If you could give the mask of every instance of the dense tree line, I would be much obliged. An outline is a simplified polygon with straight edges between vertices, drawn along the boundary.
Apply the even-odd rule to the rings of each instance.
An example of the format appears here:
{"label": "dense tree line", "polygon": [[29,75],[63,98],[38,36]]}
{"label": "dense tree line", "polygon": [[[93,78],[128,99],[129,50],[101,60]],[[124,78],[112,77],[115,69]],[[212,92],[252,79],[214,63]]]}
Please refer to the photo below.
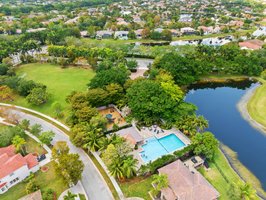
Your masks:
{"label": "dense tree line", "polygon": [[113,62],[118,62],[122,59],[124,59],[124,53],[120,51],[113,51],[112,49],[106,48],[81,48],[70,46],[71,47],[59,46],[49,46],[48,48],[48,52],[50,56],[60,57],[67,58],[72,62],[77,58],[82,57],[87,58],[91,58],[108,59]]}
{"label": "dense tree line", "polygon": [[[40,105],[46,103],[49,97],[49,96],[46,90],[46,86],[40,83],[37,83],[31,80],[26,80],[26,79],[16,75],[13,68],[9,65],[5,64],[0,64],[0,86],[4,86],[6,87],[4,91],[8,93],[9,90],[10,96],[13,91],[20,95],[21,96],[26,97],[27,101],[32,104],[36,105]],[[12,98],[9,99],[12,100]]]}
{"label": "dense tree line", "polygon": [[32,12],[48,12],[53,10],[57,10],[61,11],[64,10],[71,11],[77,8],[87,7],[99,5],[104,4],[109,4],[117,1],[115,0],[92,0],[88,1],[82,0],[81,1],[58,3],[51,3],[43,5],[36,5],[32,6],[28,5],[22,5],[14,7],[9,6],[5,6],[5,5],[0,7],[0,12],[5,14],[6,15],[19,15],[28,14]]}
{"label": "dense tree line", "polygon": [[[204,75],[215,74],[239,75],[256,76],[260,74],[262,70],[266,68],[266,60],[261,58],[261,53],[256,51],[252,52],[244,50],[240,50],[239,46],[233,45],[225,45],[220,47],[198,46],[194,54],[190,54],[180,55],[173,52],[165,54],[154,63],[155,72],[156,74],[156,69],[164,69],[170,72],[174,79],[177,84],[182,85],[186,85],[194,82],[198,80],[200,76]],[[260,50],[263,52],[266,50]]]}

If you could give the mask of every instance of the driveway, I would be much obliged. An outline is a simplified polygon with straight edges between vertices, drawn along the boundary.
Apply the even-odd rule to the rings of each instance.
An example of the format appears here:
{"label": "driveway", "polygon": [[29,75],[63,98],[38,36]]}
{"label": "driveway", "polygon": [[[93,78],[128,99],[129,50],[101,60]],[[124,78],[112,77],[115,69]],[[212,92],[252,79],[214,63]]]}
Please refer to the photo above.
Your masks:
{"label": "driveway", "polygon": [[36,124],[36,123],[41,125],[43,129],[43,131],[52,131],[56,134],[52,142],[52,144],[54,144],[59,141],[63,141],[67,142],[68,145],[71,153],[75,153],[79,154],[80,158],[83,162],[85,167],[84,168],[83,174],[81,182],[87,195],[89,199],[90,200],[112,200],[113,198],[112,194],[110,190],[99,171],[85,152],[80,148],[75,147],[70,141],[68,136],[62,131],[52,124],[44,120],[29,114],[23,112],[19,110],[15,110],[14,108],[10,108],[14,114],[16,114],[21,120],[23,119],[27,119],[29,120],[31,125]]}

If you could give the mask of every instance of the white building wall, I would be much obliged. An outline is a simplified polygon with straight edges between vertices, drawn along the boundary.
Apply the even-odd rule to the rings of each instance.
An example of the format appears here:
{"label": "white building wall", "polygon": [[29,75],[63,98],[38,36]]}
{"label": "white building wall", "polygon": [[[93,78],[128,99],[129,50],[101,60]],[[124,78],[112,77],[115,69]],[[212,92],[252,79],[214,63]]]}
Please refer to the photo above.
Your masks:
{"label": "white building wall", "polygon": [[40,168],[39,164],[37,165],[29,170],[29,171],[33,173],[37,172]]}
{"label": "white building wall", "polygon": [[[0,184],[4,183],[8,183],[6,185],[7,188],[9,188],[15,185],[23,180],[28,176],[30,175],[30,172],[27,165],[24,165],[24,166],[20,168],[11,174],[5,177],[0,180]],[[0,194],[5,192],[8,190],[2,191],[0,189]],[[12,183],[10,182],[16,179],[18,178],[18,180],[17,180]]]}

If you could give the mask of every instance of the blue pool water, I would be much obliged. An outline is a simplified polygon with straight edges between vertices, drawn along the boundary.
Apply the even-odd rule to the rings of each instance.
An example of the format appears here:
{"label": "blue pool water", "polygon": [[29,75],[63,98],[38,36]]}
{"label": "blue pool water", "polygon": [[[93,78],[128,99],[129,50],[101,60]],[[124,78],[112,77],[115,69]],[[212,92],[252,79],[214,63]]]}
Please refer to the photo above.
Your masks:
{"label": "blue pool water", "polygon": [[152,137],[146,140],[146,144],[142,145],[143,152],[142,150],[141,154],[140,152],[142,160],[146,163],[150,161],[154,160],[162,156],[172,152],[185,146],[185,145],[176,135],[172,134],[169,135],[159,139],[156,139],[156,137]]}

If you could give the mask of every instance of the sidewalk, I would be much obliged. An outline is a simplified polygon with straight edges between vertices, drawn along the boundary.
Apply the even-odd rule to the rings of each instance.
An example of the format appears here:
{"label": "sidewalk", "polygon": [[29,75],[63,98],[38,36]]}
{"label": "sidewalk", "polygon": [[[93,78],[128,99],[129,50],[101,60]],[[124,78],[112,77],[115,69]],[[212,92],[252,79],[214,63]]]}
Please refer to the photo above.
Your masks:
{"label": "sidewalk", "polygon": [[66,190],[59,196],[58,200],[64,200],[64,196],[67,195],[67,194],[69,190],[72,194],[76,194],[78,196],[74,199],[77,200],[79,200],[80,199],[78,195],[79,194],[83,194],[85,193],[81,184],[80,181],[76,184],[76,185]]}

